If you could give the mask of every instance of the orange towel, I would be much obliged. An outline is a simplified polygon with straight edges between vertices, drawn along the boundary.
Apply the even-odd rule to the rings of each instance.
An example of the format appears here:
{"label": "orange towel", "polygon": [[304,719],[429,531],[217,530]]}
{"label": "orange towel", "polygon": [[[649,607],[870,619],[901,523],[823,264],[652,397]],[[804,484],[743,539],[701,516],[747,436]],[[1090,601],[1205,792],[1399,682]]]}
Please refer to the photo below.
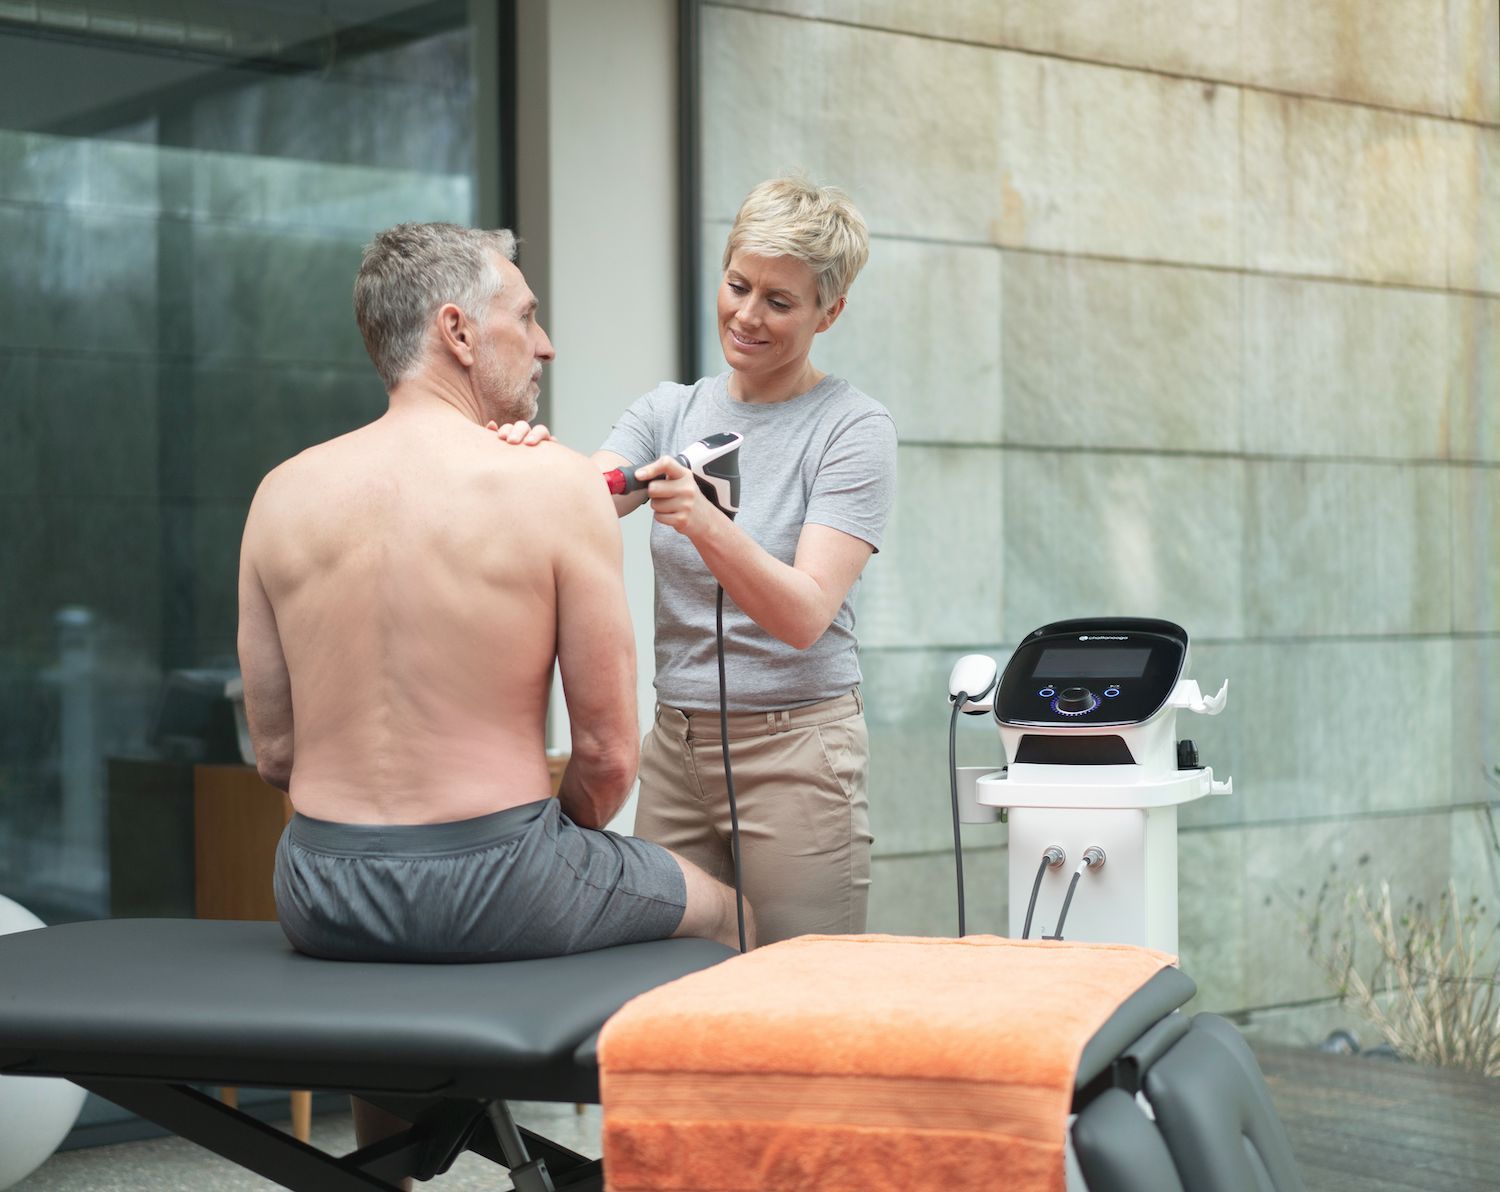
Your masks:
{"label": "orange towel", "polygon": [[1085,1044],[1126,998],[1175,957],[1126,945],[1011,940],[981,935],[957,940],[868,935],[803,937],[774,944],[644,993],[607,1021],[600,1040],[605,1172],[610,1192],[676,1192],[936,1190],[1064,1190],[1064,1136],[1078,1058]]}

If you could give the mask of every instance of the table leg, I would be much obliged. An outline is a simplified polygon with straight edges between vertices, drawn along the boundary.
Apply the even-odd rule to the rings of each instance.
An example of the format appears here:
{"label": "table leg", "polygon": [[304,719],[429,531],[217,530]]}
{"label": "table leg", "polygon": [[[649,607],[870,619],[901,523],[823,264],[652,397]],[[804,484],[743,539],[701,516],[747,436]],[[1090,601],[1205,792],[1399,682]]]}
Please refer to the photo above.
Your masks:
{"label": "table leg", "polygon": [[294,1137],[305,1143],[310,1140],[311,1116],[311,1092],[305,1090],[291,1091],[292,1130]]}

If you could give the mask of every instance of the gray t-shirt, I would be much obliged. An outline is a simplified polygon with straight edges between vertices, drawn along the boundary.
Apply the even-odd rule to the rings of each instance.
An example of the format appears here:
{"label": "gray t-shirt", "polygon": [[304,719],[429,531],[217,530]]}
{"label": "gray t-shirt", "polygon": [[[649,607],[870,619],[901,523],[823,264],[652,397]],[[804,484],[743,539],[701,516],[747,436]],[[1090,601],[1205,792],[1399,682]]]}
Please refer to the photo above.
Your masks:
{"label": "gray t-shirt", "polygon": [[[602,448],[640,465],[716,432],[741,432],[739,527],[776,559],[791,565],[805,523],[825,525],[866,541],[878,550],[894,498],[897,436],[893,420],[885,407],[840,379],[829,375],[805,394],[773,404],[740,403],[729,397],[726,373],[688,386],[664,382],[638,400],[619,418]],[[860,682],[853,605],[859,582],[857,578],[828,630],[808,649],[799,651],[766,633],[725,596],[724,617],[727,704],[731,711],[758,712],[796,707],[846,693]],[[670,527],[652,524],[651,547],[655,570],[655,688],[661,704],[693,710],[717,710],[719,701],[715,636],[716,581],[689,539]]]}

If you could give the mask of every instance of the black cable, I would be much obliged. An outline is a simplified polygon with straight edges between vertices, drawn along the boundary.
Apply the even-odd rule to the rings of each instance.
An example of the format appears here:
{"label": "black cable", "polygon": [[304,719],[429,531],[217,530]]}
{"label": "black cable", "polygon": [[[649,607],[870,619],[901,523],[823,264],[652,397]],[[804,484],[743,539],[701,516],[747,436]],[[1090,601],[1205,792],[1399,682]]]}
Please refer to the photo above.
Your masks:
{"label": "black cable", "polygon": [[1053,940],[1063,940],[1062,930],[1076,888],[1082,873],[1088,867],[1085,863],[1076,870],[1070,883],[1059,916],[1054,934],[1042,938]]}
{"label": "black cable", "polygon": [[731,821],[731,846],[734,875],[740,953],[747,952],[738,816],[732,776],[728,735],[723,622],[723,610],[724,590],[720,584],[717,589],[716,610],[716,633],[722,754]]}
{"label": "black cable", "polygon": [[956,721],[961,707],[968,697],[967,693],[961,692],[954,698],[949,733],[949,752],[950,780],[954,839],[954,851],[957,887],[958,932],[960,938],[966,934],[965,921],[965,890],[956,771]]}
{"label": "black cable", "polygon": [[1037,869],[1024,921],[1022,939],[1028,939],[1034,911],[1043,877],[1050,864],[1050,858],[1044,853],[1043,857]]}

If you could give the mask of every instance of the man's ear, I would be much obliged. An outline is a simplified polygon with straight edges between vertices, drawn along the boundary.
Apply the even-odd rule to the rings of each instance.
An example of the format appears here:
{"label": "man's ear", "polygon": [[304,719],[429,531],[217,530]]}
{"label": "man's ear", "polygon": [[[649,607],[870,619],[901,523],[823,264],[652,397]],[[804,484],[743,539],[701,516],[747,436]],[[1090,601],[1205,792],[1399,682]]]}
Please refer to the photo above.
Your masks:
{"label": "man's ear", "polygon": [[841,295],[836,301],[824,314],[817,325],[816,332],[821,333],[832,326],[846,306],[846,296]]}
{"label": "man's ear", "polygon": [[443,349],[453,356],[462,367],[472,367],[475,361],[477,340],[474,327],[463,311],[455,303],[445,303],[438,311],[436,317],[439,339]]}

